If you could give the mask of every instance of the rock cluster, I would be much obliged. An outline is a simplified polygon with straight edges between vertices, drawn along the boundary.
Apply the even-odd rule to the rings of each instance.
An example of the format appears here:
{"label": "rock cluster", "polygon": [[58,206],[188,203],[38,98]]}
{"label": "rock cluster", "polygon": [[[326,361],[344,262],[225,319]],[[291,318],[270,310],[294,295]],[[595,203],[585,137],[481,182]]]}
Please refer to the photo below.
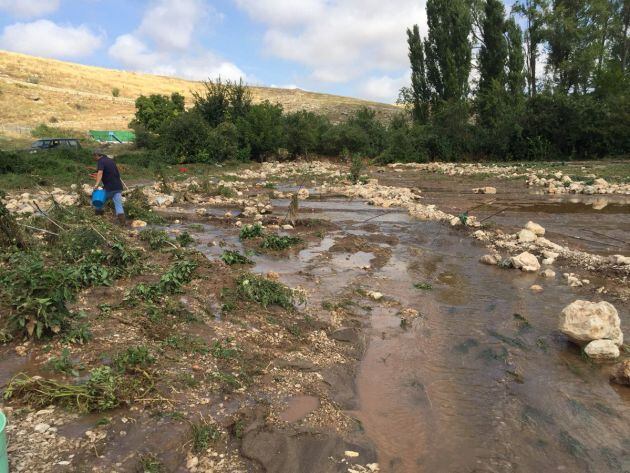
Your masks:
{"label": "rock cluster", "polygon": [[559,319],[559,330],[563,333],[573,342],[583,347],[586,354],[590,357],[598,359],[613,359],[619,357],[619,348],[623,343],[623,335],[620,324],[620,319],[617,311],[613,305],[604,301],[596,303],[582,300],[577,300],[564,308]]}
{"label": "rock cluster", "polygon": [[80,198],[75,185],[73,189],[69,192],[59,188],[54,188],[51,192],[41,191],[34,193],[27,192],[19,194],[9,194],[2,200],[9,211],[18,214],[31,214],[36,212],[38,205],[42,210],[46,210],[55,202],[64,206],[71,206],[76,204]]}

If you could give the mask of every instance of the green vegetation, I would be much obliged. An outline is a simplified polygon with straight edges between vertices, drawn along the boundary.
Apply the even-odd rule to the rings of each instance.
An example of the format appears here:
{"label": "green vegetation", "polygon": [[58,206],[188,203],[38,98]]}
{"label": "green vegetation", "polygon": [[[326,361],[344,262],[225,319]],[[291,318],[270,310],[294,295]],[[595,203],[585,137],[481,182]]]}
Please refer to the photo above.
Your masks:
{"label": "green vegetation", "polygon": [[87,382],[80,384],[68,384],[49,379],[37,377],[31,377],[22,373],[13,378],[4,392],[4,399],[18,398],[33,408],[41,408],[50,404],[54,404],[84,413],[111,409],[120,405],[119,395],[122,387],[120,378],[112,372],[110,368],[104,366],[92,369]]}
{"label": "green vegetation", "polygon": [[302,302],[301,298],[295,294],[293,290],[282,284],[257,275],[245,273],[237,278],[237,288],[234,290],[224,290],[222,295],[225,302],[228,306],[227,308],[232,308],[236,305],[236,301],[243,300],[259,303],[265,308],[271,305],[277,305],[286,309],[293,309],[295,303]]}
{"label": "green vegetation", "polygon": [[146,346],[141,345],[139,346],[129,347],[124,351],[116,355],[113,359],[113,366],[120,372],[131,371],[137,367],[145,367],[155,362],[155,357],[151,354]]}
{"label": "green vegetation", "polygon": [[266,235],[261,243],[260,247],[264,249],[277,250],[279,251],[287,249],[291,247],[299,244],[304,241],[298,237],[286,236],[270,235]]}
{"label": "green vegetation", "polygon": [[48,368],[54,371],[77,377],[79,376],[79,369],[81,369],[81,365],[77,364],[72,360],[69,349],[64,348],[61,353],[60,357],[53,357],[49,360],[47,364]]}
{"label": "green vegetation", "polygon": [[213,442],[219,439],[221,434],[220,430],[215,425],[204,423],[200,423],[191,425],[193,446],[192,447],[193,453],[198,454],[202,453],[207,450],[211,442]]}
{"label": "green vegetation", "polygon": [[243,265],[253,264],[254,262],[245,256],[239,253],[238,251],[226,250],[221,254],[221,260],[228,265],[245,264]]}
{"label": "green vegetation", "polygon": [[162,463],[156,456],[152,455],[145,455],[140,459],[139,466],[139,473],[162,473],[165,471],[164,467]]}
{"label": "green vegetation", "polygon": [[260,237],[264,236],[264,231],[262,225],[259,223],[251,225],[245,225],[241,230],[239,236],[241,240],[251,239]]}
{"label": "green vegetation", "polygon": [[430,283],[422,282],[421,282],[413,284],[414,288],[422,290],[430,290],[433,288],[431,284]]}
{"label": "green vegetation", "polygon": [[162,230],[154,229],[148,229],[140,232],[139,235],[140,240],[146,242],[151,250],[158,250],[168,246],[173,247],[171,240],[166,232]]}
{"label": "green vegetation", "polygon": [[139,299],[148,302],[155,302],[166,295],[179,292],[182,286],[192,281],[193,273],[197,267],[197,263],[189,260],[180,260],[173,264],[157,283],[151,284],[141,283],[131,290],[127,298],[129,300]]}

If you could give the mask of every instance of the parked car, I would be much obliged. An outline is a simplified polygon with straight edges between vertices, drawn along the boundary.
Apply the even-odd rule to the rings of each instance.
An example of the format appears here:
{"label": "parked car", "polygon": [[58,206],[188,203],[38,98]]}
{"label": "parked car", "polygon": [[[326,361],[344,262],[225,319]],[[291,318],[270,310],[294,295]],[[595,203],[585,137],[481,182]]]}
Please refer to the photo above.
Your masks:
{"label": "parked car", "polygon": [[79,140],[70,138],[47,138],[43,139],[40,139],[31,144],[30,153],[35,153],[43,151],[54,149],[64,148],[73,149],[80,149],[81,147]]}

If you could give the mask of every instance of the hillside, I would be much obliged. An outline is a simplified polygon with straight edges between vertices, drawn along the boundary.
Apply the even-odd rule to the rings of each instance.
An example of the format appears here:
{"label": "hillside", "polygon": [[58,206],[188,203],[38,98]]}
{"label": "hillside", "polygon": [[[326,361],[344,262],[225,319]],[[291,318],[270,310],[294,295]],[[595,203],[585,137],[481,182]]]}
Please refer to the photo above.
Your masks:
{"label": "hillside", "polygon": [[[29,129],[41,123],[78,130],[99,129],[125,129],[134,113],[134,102],[138,95],[155,93],[166,94],[178,92],[185,96],[189,105],[192,91],[201,89],[202,83],[175,78],[128,72],[77,64],[8,52],[0,50],[0,131],[6,134],[27,133]],[[381,116],[390,116],[397,110],[396,106],[350,98],[304,91],[262,87],[251,87],[255,103],[266,100],[280,104],[288,111],[307,110],[321,113],[338,122],[355,109],[365,106],[372,108]],[[119,97],[112,97],[112,88],[120,89]]]}

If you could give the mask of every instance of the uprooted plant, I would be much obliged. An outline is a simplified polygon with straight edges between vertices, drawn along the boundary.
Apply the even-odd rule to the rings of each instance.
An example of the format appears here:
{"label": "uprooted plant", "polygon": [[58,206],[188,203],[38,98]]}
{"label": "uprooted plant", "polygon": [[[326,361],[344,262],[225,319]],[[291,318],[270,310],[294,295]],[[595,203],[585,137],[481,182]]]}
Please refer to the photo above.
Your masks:
{"label": "uprooted plant", "polygon": [[224,290],[223,295],[224,299],[244,300],[259,303],[265,308],[271,305],[277,305],[286,309],[293,309],[295,304],[304,302],[304,298],[301,294],[278,282],[257,275],[245,273],[240,276],[237,280],[237,287],[233,290]]}
{"label": "uprooted plant", "polygon": [[268,235],[264,237],[260,247],[264,249],[275,250],[279,251],[287,249],[291,247],[299,244],[303,242],[302,238],[290,236]]}
{"label": "uprooted plant", "polygon": [[246,265],[249,264],[253,264],[253,261],[248,258],[237,251],[227,250],[221,254],[221,259],[225,264],[230,265],[242,264]]}

